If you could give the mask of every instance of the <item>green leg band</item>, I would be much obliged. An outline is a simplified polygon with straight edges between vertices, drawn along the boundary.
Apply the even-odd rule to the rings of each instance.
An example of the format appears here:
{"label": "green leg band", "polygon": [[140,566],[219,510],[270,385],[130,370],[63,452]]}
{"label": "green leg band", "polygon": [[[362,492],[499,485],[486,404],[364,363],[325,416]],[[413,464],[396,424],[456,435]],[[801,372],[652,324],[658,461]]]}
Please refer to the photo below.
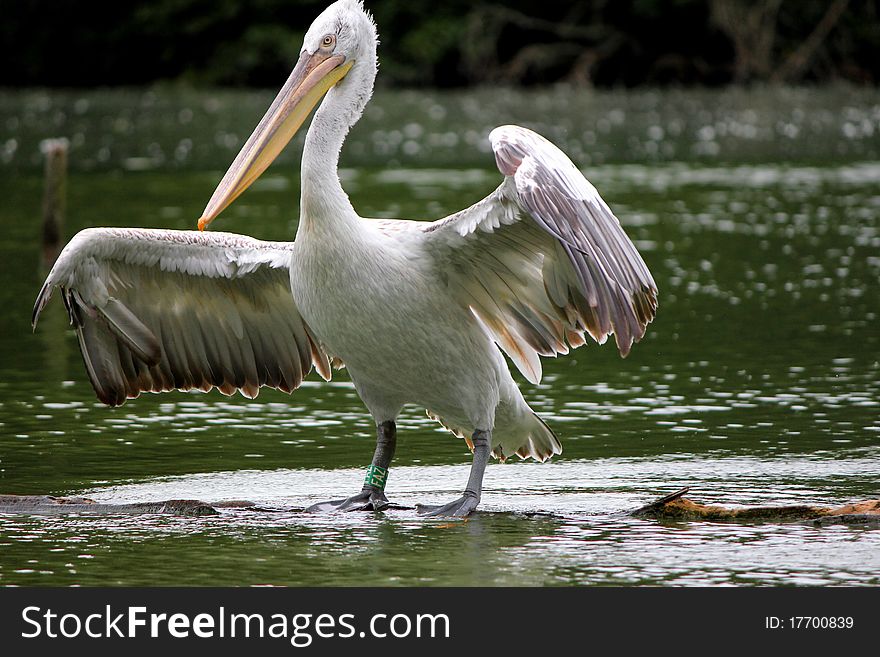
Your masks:
{"label": "green leg band", "polygon": [[367,473],[364,482],[364,487],[371,487],[383,491],[387,480],[388,470],[389,469],[374,465],[370,465],[367,470]]}

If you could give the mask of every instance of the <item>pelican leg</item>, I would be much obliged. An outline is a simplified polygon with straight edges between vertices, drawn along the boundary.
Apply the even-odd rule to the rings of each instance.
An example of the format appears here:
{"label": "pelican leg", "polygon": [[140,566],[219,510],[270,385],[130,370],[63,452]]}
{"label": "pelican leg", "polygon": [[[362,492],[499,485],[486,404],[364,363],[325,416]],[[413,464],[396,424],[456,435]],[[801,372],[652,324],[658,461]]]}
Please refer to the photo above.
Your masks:
{"label": "pelican leg", "polygon": [[[305,512],[348,511],[361,511],[368,510],[381,511],[391,506],[384,492],[384,483],[382,486],[371,484],[365,482],[361,492],[349,498],[318,503],[307,508]],[[392,459],[396,448],[396,425],[393,420],[377,424],[377,443],[371,465],[371,473],[378,472],[387,474]]]}
{"label": "pelican leg", "polygon": [[468,515],[475,510],[481,500],[482,484],[485,470],[491,451],[491,431],[476,430],[473,435],[472,440],[474,448],[473,453],[473,460],[467,485],[463,495],[459,498],[447,504],[434,506],[422,505],[417,505],[418,515],[433,516],[448,516],[463,517]]}

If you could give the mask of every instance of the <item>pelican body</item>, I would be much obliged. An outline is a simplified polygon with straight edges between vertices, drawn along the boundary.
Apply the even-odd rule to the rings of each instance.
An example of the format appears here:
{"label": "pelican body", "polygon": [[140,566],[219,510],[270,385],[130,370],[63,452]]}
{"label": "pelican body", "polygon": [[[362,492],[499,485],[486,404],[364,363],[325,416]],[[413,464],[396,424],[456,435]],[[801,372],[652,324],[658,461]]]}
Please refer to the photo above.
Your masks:
{"label": "pelican body", "polygon": [[[39,294],[33,324],[55,288],[60,288],[79,340],[87,372],[100,400],[115,406],[146,391],[201,389],[256,396],[262,385],[293,392],[312,368],[329,381],[332,365],[345,367],[377,426],[377,445],[362,491],[350,497],[314,505],[312,511],[383,509],[390,505],[384,490],[396,443],[396,419],[405,405],[418,405],[467,442],[475,455],[463,496],[445,505],[418,507],[424,514],[464,516],[478,505],[488,456],[504,459],[514,454],[543,461],[562,451],[558,439],[526,402],[510,372],[505,354],[530,383],[541,381],[541,357],[553,357],[585,344],[587,334],[601,344],[612,334],[623,357],[644,334],[657,309],[657,287],[642,258],[596,190],[561,151],[538,134],[519,126],[502,126],[489,134],[502,182],[488,197],[449,217],[433,222],[360,218],[341,186],[336,167],[344,140],[370,99],[377,70],[375,23],[358,0],[338,0],[312,23],[293,72],[221,181],[198,222],[199,232],[137,229],[87,229],[75,236],[62,252]],[[272,163],[318,103],[303,149],[300,219],[294,243],[269,243],[234,234],[201,232]]]}

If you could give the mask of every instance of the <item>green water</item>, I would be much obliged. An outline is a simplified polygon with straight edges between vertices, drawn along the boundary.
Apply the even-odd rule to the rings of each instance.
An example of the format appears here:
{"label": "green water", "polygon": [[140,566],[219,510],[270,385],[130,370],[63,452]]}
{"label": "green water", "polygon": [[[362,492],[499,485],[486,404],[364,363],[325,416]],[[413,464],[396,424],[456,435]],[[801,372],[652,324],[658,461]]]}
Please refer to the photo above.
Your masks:
{"label": "green water", "polygon": [[[551,129],[572,151],[588,151],[591,138],[601,156],[578,160],[638,244],[660,287],[660,310],[644,341],[623,361],[611,346],[590,345],[546,365],[541,386],[521,382],[526,397],[563,439],[564,454],[546,465],[518,462],[488,466],[482,512],[466,522],[423,520],[410,511],[317,516],[300,512],[312,502],[355,493],[372,452],[374,428],[343,371],[328,385],[315,376],[292,396],[265,390],[256,400],[210,394],[147,395],[114,410],[96,402],[59,300],[51,305],[34,335],[29,328],[31,306],[41,281],[38,238],[42,180],[33,167],[38,138],[67,133],[73,138],[67,234],[93,224],[190,229],[238,144],[217,135],[223,120],[251,126],[252,116],[224,118],[235,98],[176,98],[154,101],[173,109],[131,120],[130,133],[105,118],[123,111],[140,92],[105,96],[54,95],[28,111],[37,92],[0,99],[0,144],[6,153],[0,179],[0,493],[84,494],[109,503],[184,498],[257,501],[263,511],[227,510],[212,518],[0,515],[0,584],[41,585],[241,585],[880,584],[880,531],[846,527],[818,528],[788,524],[660,523],[629,518],[625,512],[686,484],[695,500],[730,505],[807,503],[828,505],[880,497],[880,303],[880,100],[873,91],[843,98],[794,90],[773,94],[606,94],[573,103]],[[467,206],[495,187],[499,176],[470,133],[546,110],[564,93],[558,90],[531,96],[490,98],[485,92],[447,96],[385,95],[377,100],[381,116],[368,115],[343,159],[343,181],[361,215],[435,218]],[[400,442],[387,493],[400,504],[444,502],[458,495],[467,477],[469,454],[462,442],[441,430],[418,409],[408,408],[399,422]],[[268,239],[289,239],[295,229],[298,183],[295,164],[280,164],[220,218],[218,228]],[[196,159],[150,161],[150,152],[173,153],[188,132],[180,113],[195,102],[212,109],[214,138]],[[246,94],[239,99],[248,112],[265,98]],[[470,121],[464,109],[482,104],[491,108]],[[447,158],[453,138],[456,134],[461,166]],[[151,152],[150,130],[169,125]],[[405,112],[421,117],[411,128],[399,116]],[[419,154],[405,142],[436,145]],[[61,110],[65,119],[38,123]],[[97,154],[110,134],[103,164]]]}

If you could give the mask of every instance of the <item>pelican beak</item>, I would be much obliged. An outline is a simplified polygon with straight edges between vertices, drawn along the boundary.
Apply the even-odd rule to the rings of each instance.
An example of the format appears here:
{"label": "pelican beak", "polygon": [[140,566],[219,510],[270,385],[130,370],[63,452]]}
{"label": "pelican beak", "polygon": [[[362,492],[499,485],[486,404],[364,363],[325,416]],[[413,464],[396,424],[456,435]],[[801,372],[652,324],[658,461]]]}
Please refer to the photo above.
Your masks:
{"label": "pelican beak", "polygon": [[257,179],[281,152],[322,97],[347,74],[353,64],[353,60],[346,61],[344,55],[332,55],[319,51],[312,54],[304,50],[290,76],[218,185],[198,222],[198,230],[203,230],[227,207]]}

